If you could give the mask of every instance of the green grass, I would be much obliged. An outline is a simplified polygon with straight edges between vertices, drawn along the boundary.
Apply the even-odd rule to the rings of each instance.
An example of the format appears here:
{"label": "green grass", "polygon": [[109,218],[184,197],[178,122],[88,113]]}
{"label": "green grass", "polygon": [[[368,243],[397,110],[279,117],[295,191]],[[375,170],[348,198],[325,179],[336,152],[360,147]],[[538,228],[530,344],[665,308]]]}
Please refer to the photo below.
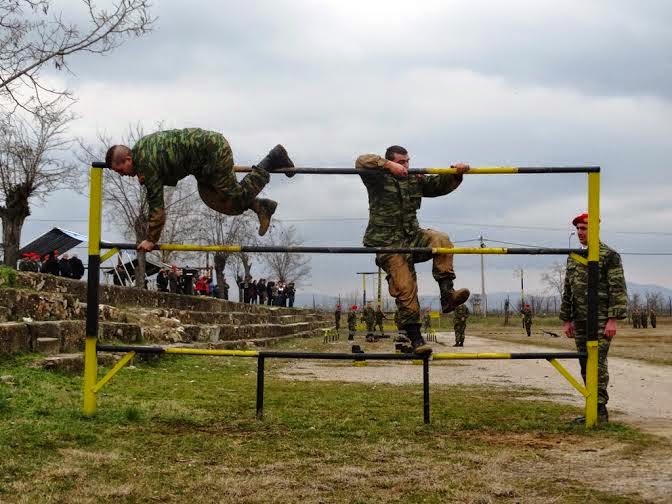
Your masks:
{"label": "green grass", "polygon": [[[28,366],[34,356],[0,358],[0,375],[13,375],[13,383],[0,383],[0,502],[450,502],[519,502],[528,499],[561,499],[556,502],[634,502],[583,485],[580,476],[560,481],[534,469],[541,460],[552,461],[551,450],[559,441],[571,446],[620,444],[634,458],[657,441],[623,425],[613,424],[587,432],[566,422],[580,410],[540,399],[538,390],[432,386],[432,425],[422,425],[422,386],[396,386],[325,382],[288,381],[279,376],[286,362],[267,361],[265,417],[261,422],[255,418],[256,363],[255,359],[168,356],[121,371],[98,395],[98,412],[92,419],[81,416],[81,377],[48,372]],[[284,343],[285,348],[321,349],[317,340]]]}

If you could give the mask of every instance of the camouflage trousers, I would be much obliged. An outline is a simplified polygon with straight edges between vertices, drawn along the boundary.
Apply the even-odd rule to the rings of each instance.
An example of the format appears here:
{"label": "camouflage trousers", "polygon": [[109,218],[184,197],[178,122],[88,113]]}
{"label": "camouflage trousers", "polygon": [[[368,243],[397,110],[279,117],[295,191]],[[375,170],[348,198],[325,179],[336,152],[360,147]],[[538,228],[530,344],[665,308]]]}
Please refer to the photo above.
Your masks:
{"label": "camouflage trousers", "polygon": [[375,328],[375,322],[372,320],[365,320],[366,329],[368,333],[374,332]]}
{"label": "camouflage trousers", "polygon": [[455,340],[456,343],[463,343],[465,339],[465,336],[466,324],[454,324]]}
{"label": "camouflage trousers", "polygon": [[[447,278],[455,278],[453,266],[453,254],[434,255],[430,254],[377,254],[375,263],[385,271],[390,295],[395,298],[396,302],[398,318],[398,325],[402,327],[408,324],[420,324],[420,307],[418,297],[417,278],[414,264],[433,260],[432,275],[437,281]],[[388,245],[395,247],[437,247],[452,248],[453,245],[447,234],[429,229],[421,229],[409,240]]]}
{"label": "camouflage trousers", "polygon": [[530,337],[531,335],[531,328],[532,324],[531,322],[529,323],[525,323],[523,324],[526,331],[527,336]]}
{"label": "camouflage trousers", "polygon": [[[607,404],[609,399],[607,390],[609,382],[608,361],[608,353],[610,346],[611,340],[605,338],[603,334],[606,321],[600,321],[598,327],[598,404]],[[578,352],[587,353],[587,338],[585,330],[585,323],[575,323],[575,343]],[[586,378],[587,358],[580,358],[581,374],[585,385]]]}
{"label": "camouflage trousers", "polygon": [[380,322],[376,322],[374,325],[374,331],[376,327],[381,331],[379,332],[384,333],[383,323],[382,321]]}
{"label": "camouflage trousers", "polygon": [[211,135],[209,139],[208,160],[202,167],[201,172],[197,177],[199,194],[204,203],[212,209],[227,215],[238,215],[249,209],[256,197],[269,181],[270,175],[264,170],[254,168],[239,182],[234,171],[233,154],[227,140],[222,135]]}

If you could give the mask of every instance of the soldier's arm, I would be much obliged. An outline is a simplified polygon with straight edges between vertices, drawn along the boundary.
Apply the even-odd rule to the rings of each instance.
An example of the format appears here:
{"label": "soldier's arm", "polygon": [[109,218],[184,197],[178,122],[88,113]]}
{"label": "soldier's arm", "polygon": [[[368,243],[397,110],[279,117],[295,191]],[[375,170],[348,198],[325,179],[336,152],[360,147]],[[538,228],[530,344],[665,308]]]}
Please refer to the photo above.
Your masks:
{"label": "soldier's arm", "polygon": [[163,183],[156,169],[148,169],[144,176],[144,183],[146,190],[147,201],[149,210],[148,215],[148,221],[147,240],[153,243],[158,242],[166,220],[166,214],[164,206],[164,198]]}
{"label": "soldier's arm", "polygon": [[561,302],[560,313],[559,318],[564,321],[569,321],[573,320],[572,300],[572,293],[571,288],[569,263],[570,259],[568,257],[567,264],[565,274],[564,285],[563,289]]}
{"label": "soldier's arm", "polygon": [[620,255],[615,252],[610,252],[607,264],[607,281],[609,290],[608,303],[608,318],[623,320],[627,317],[627,289]]}
{"label": "soldier's arm", "polygon": [[386,159],[376,154],[365,154],[358,157],[355,164],[356,169],[363,169],[384,170],[385,168]]}
{"label": "soldier's arm", "polygon": [[463,181],[463,175],[451,174],[443,174],[441,175],[425,175],[420,177],[420,184],[423,197],[436,197],[445,195],[455,190]]}

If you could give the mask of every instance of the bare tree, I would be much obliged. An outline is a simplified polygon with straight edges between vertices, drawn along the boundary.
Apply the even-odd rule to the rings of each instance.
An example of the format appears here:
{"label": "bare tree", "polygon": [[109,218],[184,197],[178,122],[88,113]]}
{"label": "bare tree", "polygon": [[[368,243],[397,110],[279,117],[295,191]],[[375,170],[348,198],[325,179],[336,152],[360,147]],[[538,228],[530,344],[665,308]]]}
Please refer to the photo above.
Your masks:
{"label": "bare tree", "polygon": [[72,91],[65,89],[56,89],[42,78],[41,72],[48,63],[52,63],[56,69],[70,72],[69,57],[77,53],[107,54],[120,45],[129,37],[139,37],[151,30],[154,20],[149,13],[150,0],[117,0],[108,8],[99,8],[90,0],[81,0],[81,8],[86,20],[79,25],[66,20],[61,12],[53,12],[53,0],[0,0],[0,105],[9,115],[18,108],[40,115],[49,111],[63,98],[73,98]]}
{"label": "bare tree", "polygon": [[646,291],[645,294],[646,304],[649,309],[653,309],[657,311],[661,310],[664,298],[661,292],[656,292]]}
{"label": "bare tree", "polygon": [[74,165],[64,159],[67,151],[73,143],[66,134],[67,127],[73,119],[73,115],[67,107],[57,108],[53,107],[51,112],[25,119],[17,114],[6,118],[0,126],[0,217],[3,227],[4,264],[15,268],[17,262],[22,228],[25,220],[30,214],[31,199],[43,198],[54,190],[75,185],[78,178]]}
{"label": "bare tree", "polygon": [[563,292],[565,279],[566,265],[556,261],[551,266],[548,272],[542,273],[541,278],[542,282],[546,285],[547,289],[546,290],[553,296],[557,296],[561,299]]}
{"label": "bare tree", "polygon": [[[311,273],[310,261],[310,257],[303,254],[285,252],[280,253],[266,254],[263,257],[264,262],[273,278],[286,283],[293,282],[297,284],[302,280],[310,277]],[[271,241],[272,245],[289,247],[302,245],[303,241],[298,235],[295,226],[286,226],[281,224],[277,224],[271,235]]]}

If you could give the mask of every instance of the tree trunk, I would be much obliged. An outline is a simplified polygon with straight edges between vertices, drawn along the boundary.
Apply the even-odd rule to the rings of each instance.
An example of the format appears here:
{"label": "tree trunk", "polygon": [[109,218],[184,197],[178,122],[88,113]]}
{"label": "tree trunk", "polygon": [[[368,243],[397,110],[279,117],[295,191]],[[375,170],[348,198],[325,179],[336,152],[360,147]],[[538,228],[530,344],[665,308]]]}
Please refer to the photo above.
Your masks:
{"label": "tree trunk", "polygon": [[21,184],[8,190],[6,196],[5,206],[0,208],[0,219],[2,220],[3,230],[4,264],[15,269],[19,258],[19,251],[22,227],[26,218],[30,215],[30,209],[28,200],[31,190],[27,184]]}
{"label": "tree trunk", "polygon": [[221,287],[224,283],[224,272],[228,256],[227,254],[219,253],[214,254],[214,266],[218,288],[218,296],[221,300],[223,297],[223,290]]}

